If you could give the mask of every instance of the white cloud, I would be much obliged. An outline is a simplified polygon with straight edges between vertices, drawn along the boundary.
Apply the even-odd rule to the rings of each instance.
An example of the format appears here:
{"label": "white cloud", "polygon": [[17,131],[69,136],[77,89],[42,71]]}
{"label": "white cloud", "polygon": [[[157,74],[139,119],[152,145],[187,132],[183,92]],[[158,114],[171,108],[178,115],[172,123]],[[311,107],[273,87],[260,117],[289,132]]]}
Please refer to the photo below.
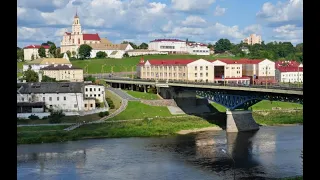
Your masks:
{"label": "white cloud", "polygon": [[18,6],[32,9],[36,9],[45,12],[51,12],[55,10],[55,9],[59,9],[64,7],[70,0],[18,0],[17,3]]}
{"label": "white cloud", "polygon": [[189,16],[180,24],[187,26],[194,26],[198,27],[206,24],[206,20],[205,20],[202,18],[198,16]]}
{"label": "white cloud", "polygon": [[170,19],[170,21],[167,21],[169,22],[162,27],[162,31],[167,32],[171,31],[173,27],[173,23]]}
{"label": "white cloud", "polygon": [[214,16],[221,16],[225,14],[226,8],[222,8],[218,5],[215,9],[214,14]]}
{"label": "white cloud", "polygon": [[214,0],[171,0],[172,4],[172,6],[175,10],[186,11],[199,11],[207,9],[216,1]]}
{"label": "white cloud", "polygon": [[249,26],[248,26],[244,28],[243,32],[246,34],[261,34],[262,32],[262,26],[259,24],[254,24]]}
{"label": "white cloud", "polygon": [[275,34],[272,38],[278,41],[289,41],[295,44],[295,43],[299,43],[303,41],[303,30],[301,27],[297,27],[294,25],[285,25],[273,29],[273,31]]}
{"label": "white cloud", "polygon": [[288,24],[295,24],[301,26],[302,26],[303,16],[303,0],[288,0],[285,2],[278,2],[277,4],[273,5],[272,3],[268,2],[263,4],[262,9],[256,14],[258,18],[259,18],[266,22],[268,25],[273,26]]}

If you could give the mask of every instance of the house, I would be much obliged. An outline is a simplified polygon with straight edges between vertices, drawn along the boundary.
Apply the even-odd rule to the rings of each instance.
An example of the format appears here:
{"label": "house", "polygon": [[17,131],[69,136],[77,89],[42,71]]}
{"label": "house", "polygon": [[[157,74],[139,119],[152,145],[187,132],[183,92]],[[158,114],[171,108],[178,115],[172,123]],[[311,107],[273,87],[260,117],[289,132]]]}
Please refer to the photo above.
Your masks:
{"label": "house", "polygon": [[40,78],[40,74],[44,76],[48,76],[48,77],[56,79],[56,81],[62,81],[77,82],[81,82],[84,80],[83,75],[83,69],[81,68],[76,67],[67,65],[55,64],[40,68],[40,72],[43,72],[38,74]]}
{"label": "house", "polygon": [[[31,45],[27,46],[23,48],[24,54],[24,59],[25,61],[29,61],[34,60],[40,58],[38,51],[41,46],[42,45]],[[49,50],[50,46],[48,45],[43,45],[44,48],[46,53],[46,57],[50,56],[49,55]]]}
{"label": "house", "polygon": [[303,67],[299,67],[299,66],[297,67],[279,67],[277,68],[275,73],[277,82],[286,83],[303,83]]}
{"label": "house", "polygon": [[96,99],[101,103],[105,101],[105,87],[103,85],[99,85],[90,83],[85,83],[84,88],[84,94],[85,98],[92,98]]}
{"label": "house", "polygon": [[198,55],[210,55],[210,49],[207,47],[208,45],[201,43],[187,43],[186,46],[187,46],[187,50],[189,54]]}
{"label": "house", "polygon": [[38,59],[31,61],[30,61],[23,65],[23,71],[27,71],[31,66],[31,70],[32,70],[38,73],[40,69],[51,65],[60,65],[64,66],[65,65],[71,68],[72,64],[68,59],[64,58],[40,58],[42,59]]}
{"label": "house", "polygon": [[114,44],[106,38],[101,38],[101,43],[89,44],[92,48],[90,55],[91,58],[95,58],[97,53],[100,51],[105,52],[109,58],[122,58],[124,53],[125,53],[128,51],[133,50],[132,46],[128,43],[122,44]]}
{"label": "house", "polygon": [[67,111],[84,111],[84,102],[85,102],[83,94],[83,83],[79,82],[65,82],[61,83],[53,82],[42,82],[40,83],[17,83],[17,106],[20,110],[17,112],[24,113],[28,112],[31,113],[39,113],[40,111],[44,112],[48,109],[51,109]]}

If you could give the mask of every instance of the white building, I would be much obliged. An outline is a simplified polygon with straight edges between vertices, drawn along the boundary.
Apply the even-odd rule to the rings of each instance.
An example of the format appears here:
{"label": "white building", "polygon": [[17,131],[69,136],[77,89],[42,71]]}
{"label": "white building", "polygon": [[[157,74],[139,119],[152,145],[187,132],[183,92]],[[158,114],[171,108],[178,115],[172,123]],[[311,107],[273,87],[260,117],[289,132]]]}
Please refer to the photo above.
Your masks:
{"label": "white building", "polygon": [[124,54],[128,51],[133,50],[133,48],[129,43],[127,44],[114,44],[107,39],[105,38],[101,38],[100,43],[96,44],[89,44],[92,48],[90,55],[91,58],[95,58],[97,53],[100,52],[98,51],[105,52],[107,55],[107,57],[118,59],[122,58]]}
{"label": "white building", "polygon": [[[27,46],[23,48],[24,50],[24,60],[29,61],[34,60],[40,58],[38,51],[38,49],[42,46],[40,45],[31,45]],[[49,55],[49,50],[50,46],[46,45],[43,45],[44,48],[46,53],[46,57],[50,56]],[[32,57],[33,55],[33,59]]]}
{"label": "white building", "polygon": [[261,44],[262,42],[261,36],[254,34],[250,34],[250,36],[246,38],[245,38],[243,42],[248,44],[251,45],[257,44]]}
{"label": "white building", "polygon": [[[17,102],[20,109],[16,109],[21,112],[30,111],[29,113],[34,113],[42,111],[43,113],[45,109],[53,109],[67,111],[83,111],[84,109],[83,83],[77,82],[58,83],[54,82],[43,82],[41,83],[18,83],[17,86],[18,91],[17,96]],[[35,103],[36,107],[31,106]]]}
{"label": "white building", "polygon": [[159,54],[157,55],[161,54],[166,55],[169,53],[167,52],[162,52],[153,50],[143,49],[133,49],[135,50],[131,50],[127,51],[127,52],[130,58],[132,56],[137,56],[150,55],[154,55]]}
{"label": "white building", "polygon": [[287,66],[289,67],[281,66],[276,68],[275,74],[277,82],[288,83],[295,83],[300,82],[298,83],[303,83],[303,67],[297,66],[299,67]]}
{"label": "white building", "polygon": [[148,45],[148,49],[151,50],[155,51],[166,52],[170,54],[183,54],[202,55],[210,55],[210,50],[211,49],[207,48],[207,45],[200,43],[189,43],[186,41],[184,41],[176,39],[158,39],[151,41]]}
{"label": "white building", "polygon": [[103,85],[89,84],[85,84],[84,89],[84,94],[86,98],[93,98],[98,99],[100,103],[104,102],[105,98],[105,87]]}
{"label": "white building", "polygon": [[210,55],[210,49],[208,48],[206,44],[198,43],[188,43],[187,46],[187,50],[189,54],[198,55]]}
{"label": "white building", "polygon": [[275,83],[275,62],[272,61],[267,59],[263,60],[254,60],[246,59],[245,59],[238,60],[238,63],[243,64],[242,68],[242,72],[243,76],[245,76],[250,77],[251,81],[252,82],[253,82],[253,78],[256,84],[259,84],[267,82],[270,83]]}

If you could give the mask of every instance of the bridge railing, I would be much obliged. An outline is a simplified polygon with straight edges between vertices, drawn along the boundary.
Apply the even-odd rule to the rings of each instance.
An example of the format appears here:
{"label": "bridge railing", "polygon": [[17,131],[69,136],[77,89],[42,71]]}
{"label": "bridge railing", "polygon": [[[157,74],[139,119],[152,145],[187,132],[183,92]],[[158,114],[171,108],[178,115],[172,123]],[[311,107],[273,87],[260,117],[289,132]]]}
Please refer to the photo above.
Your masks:
{"label": "bridge railing", "polygon": [[281,83],[275,84],[260,85],[246,84],[237,84],[229,83],[223,84],[225,83],[204,82],[184,81],[164,80],[143,79],[137,79],[126,78],[112,77],[108,77],[105,79],[113,80],[138,81],[142,82],[159,83],[167,83],[184,84],[203,85],[221,86],[236,87],[241,87],[258,88],[277,89],[286,90],[290,90],[303,91],[303,84],[298,85],[296,84],[279,84]]}

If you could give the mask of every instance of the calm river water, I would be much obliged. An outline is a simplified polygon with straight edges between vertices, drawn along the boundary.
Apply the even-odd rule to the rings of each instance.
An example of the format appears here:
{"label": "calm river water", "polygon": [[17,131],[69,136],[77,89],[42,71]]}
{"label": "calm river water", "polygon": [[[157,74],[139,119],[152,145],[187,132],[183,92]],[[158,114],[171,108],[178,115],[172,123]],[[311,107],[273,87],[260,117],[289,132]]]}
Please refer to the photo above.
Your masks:
{"label": "calm river water", "polygon": [[[227,133],[224,131],[208,132],[204,132],[191,135],[184,135],[172,137],[152,138],[129,138],[85,140],[70,142],[33,145],[19,145],[17,148],[17,178],[23,180],[39,179],[50,180],[138,180],[194,180],[233,179],[234,173],[237,179],[268,179],[291,176],[302,175],[302,159],[299,157],[303,146],[303,126],[287,126],[285,127],[263,127],[255,133]],[[232,159],[228,157],[228,154],[235,160],[235,168],[233,168],[233,163]],[[223,153],[222,149],[226,150],[227,154]]]}

